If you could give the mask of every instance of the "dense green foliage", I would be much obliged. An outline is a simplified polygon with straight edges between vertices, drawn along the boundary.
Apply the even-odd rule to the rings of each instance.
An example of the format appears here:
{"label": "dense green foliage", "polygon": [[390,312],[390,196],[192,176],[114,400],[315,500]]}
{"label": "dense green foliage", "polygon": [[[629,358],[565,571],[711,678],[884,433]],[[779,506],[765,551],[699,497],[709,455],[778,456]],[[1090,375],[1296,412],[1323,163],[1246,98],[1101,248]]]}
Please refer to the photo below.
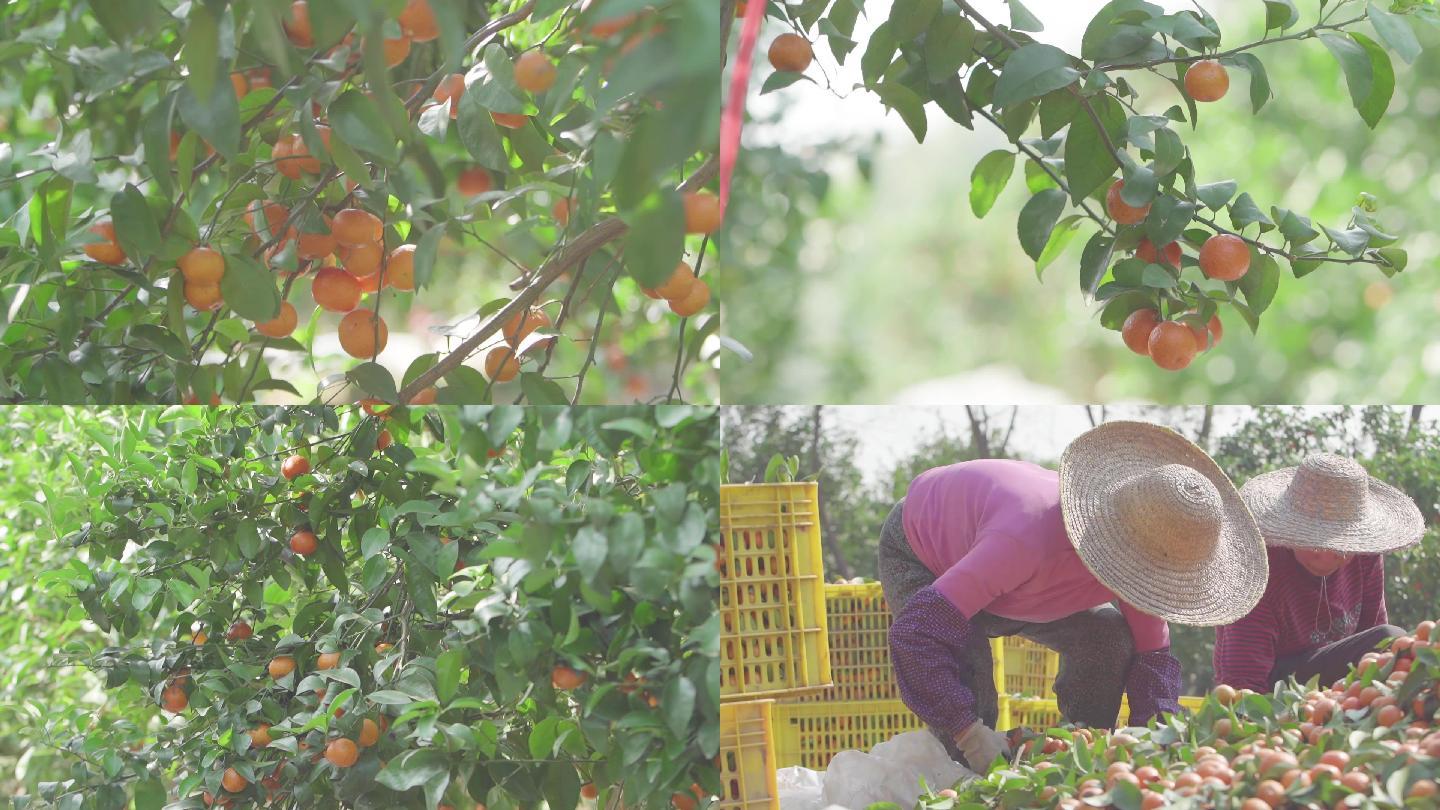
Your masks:
{"label": "dense green foliage", "polygon": [[[718,749],[718,649],[713,542],[718,493],[717,414],[689,407],[568,408],[402,408],[381,419],[351,409],[135,409],[99,413],[36,409],[2,427],[7,456],[35,460],[35,490],[5,492],[5,597],[27,606],[0,626],[9,651],[0,753],[19,753],[16,784],[27,806],[156,808],[183,798],[198,808],[201,791],[242,800],[275,799],[322,807],[532,806],[575,807],[582,783],[595,783],[606,803],[622,788],[626,806],[663,806],[674,793],[719,790],[712,761]],[[349,768],[319,758],[328,740],[359,737],[367,720],[387,729]],[[280,464],[295,452],[307,456],[312,470],[288,480]],[[295,658],[295,672],[272,679],[266,664],[280,654]],[[300,530],[314,531],[319,548],[308,556],[289,541]],[[227,767],[249,782],[239,794],[219,790]],[[248,732],[265,723],[274,741],[256,748]],[[188,696],[179,712],[161,710],[178,686]],[[578,671],[584,683],[567,685],[561,666]],[[341,654],[335,666],[321,668],[323,653]],[[243,620],[254,635],[228,632]]]}
{"label": "dense green foliage", "polygon": [[[714,185],[719,23],[706,0],[445,0],[171,1],[163,0],[19,0],[0,19],[0,397],[63,403],[224,401],[336,401],[347,386],[397,402],[441,381],[440,402],[604,402],[718,398],[714,302],[685,319],[640,292],[667,279],[682,259],[703,273],[709,237],[687,227],[683,194]],[[362,260],[326,244],[336,213],[362,209],[384,223],[375,258]],[[515,383],[480,374],[486,354],[506,344],[505,323],[536,308],[545,314],[543,329],[507,342],[523,363]],[[389,350],[345,341],[339,316],[361,306],[388,322]],[[326,306],[312,279],[328,265],[344,266],[368,297],[358,303],[344,295]],[[211,245],[225,260],[217,291],[179,260],[196,245]],[[298,324],[269,335],[254,327],[282,315],[282,301],[294,306]],[[406,22],[417,3],[433,12],[436,31],[422,34]],[[463,73],[465,92],[451,102],[437,95]],[[113,224],[110,246],[94,227]],[[406,270],[394,250],[412,250]],[[518,68],[527,55],[546,67]]]}

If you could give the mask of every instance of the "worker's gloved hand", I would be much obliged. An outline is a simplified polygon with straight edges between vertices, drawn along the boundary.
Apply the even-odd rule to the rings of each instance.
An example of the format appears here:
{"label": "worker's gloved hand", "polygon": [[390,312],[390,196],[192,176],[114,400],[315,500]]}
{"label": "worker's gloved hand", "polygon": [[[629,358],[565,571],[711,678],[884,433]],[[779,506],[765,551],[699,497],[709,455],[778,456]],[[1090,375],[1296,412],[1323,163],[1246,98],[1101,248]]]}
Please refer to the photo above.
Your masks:
{"label": "worker's gloved hand", "polygon": [[1009,757],[1011,749],[1006,736],[977,721],[955,735],[955,741],[971,769],[983,775],[997,756]]}

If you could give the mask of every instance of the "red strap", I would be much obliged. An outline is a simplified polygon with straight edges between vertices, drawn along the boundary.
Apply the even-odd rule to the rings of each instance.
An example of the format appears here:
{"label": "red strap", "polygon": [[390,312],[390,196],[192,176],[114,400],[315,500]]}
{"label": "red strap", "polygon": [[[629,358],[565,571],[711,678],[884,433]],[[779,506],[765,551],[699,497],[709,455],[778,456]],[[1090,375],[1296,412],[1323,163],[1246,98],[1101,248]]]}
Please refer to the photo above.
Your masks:
{"label": "red strap", "polygon": [[764,16],[764,6],[768,0],[748,0],[745,12],[738,50],[734,64],[729,95],[722,117],[720,132],[720,191],[719,195],[722,219],[727,205],[731,180],[737,158],[744,118],[744,110],[754,51]]}

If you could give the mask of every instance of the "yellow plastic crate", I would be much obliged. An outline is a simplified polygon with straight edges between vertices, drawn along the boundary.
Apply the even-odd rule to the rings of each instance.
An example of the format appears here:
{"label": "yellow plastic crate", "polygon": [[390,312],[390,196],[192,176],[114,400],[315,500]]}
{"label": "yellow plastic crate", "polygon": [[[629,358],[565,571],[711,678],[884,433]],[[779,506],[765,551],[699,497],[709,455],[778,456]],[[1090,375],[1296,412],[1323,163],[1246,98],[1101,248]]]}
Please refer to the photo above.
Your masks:
{"label": "yellow plastic crate", "polygon": [[831,674],[825,614],[817,484],[812,483],[723,485],[721,489],[721,580],[719,601],[722,626],[720,686],[722,699],[792,696],[831,686]]}
{"label": "yellow plastic crate", "polygon": [[723,789],[717,806],[720,810],[779,810],[779,801],[776,776],[777,765],[773,721],[773,700],[722,703],[720,710],[721,736],[721,754],[720,771]]}
{"label": "yellow plastic crate", "polygon": [[997,668],[997,693],[1037,698],[1054,698],[1053,683],[1058,673],[1059,661],[1057,653],[1039,644],[1020,637],[992,638],[992,655],[998,665],[1003,661],[1003,666]]}
{"label": "yellow plastic crate", "polygon": [[817,770],[826,769],[834,755],[845,750],[867,751],[874,746],[904,732],[924,728],[924,723],[898,699],[877,701],[787,702],[775,704],[775,719],[776,759],[778,767],[801,766]]}
{"label": "yellow plastic crate", "polygon": [[[1027,727],[1038,730],[1059,725],[1064,722],[1055,699],[1017,699],[1002,695],[999,702],[999,718],[996,726],[1001,729],[1008,729],[1016,727]],[[1178,699],[1182,707],[1193,711],[1197,710],[1204,701],[1204,697],[1182,696]],[[1123,696],[1117,722],[1122,725],[1128,722],[1129,716],[1128,702]]]}
{"label": "yellow plastic crate", "polygon": [[879,582],[854,585],[827,584],[824,588],[828,643],[833,687],[820,693],[796,699],[803,701],[866,701],[899,700],[900,696],[891,663],[888,639],[891,617]]}

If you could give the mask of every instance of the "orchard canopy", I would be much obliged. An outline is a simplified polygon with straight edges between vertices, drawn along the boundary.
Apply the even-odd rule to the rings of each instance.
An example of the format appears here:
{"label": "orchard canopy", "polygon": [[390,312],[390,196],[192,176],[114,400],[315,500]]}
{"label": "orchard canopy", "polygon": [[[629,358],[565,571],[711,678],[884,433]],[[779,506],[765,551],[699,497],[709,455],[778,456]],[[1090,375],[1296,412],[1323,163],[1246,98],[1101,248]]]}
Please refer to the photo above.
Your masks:
{"label": "orchard canopy", "polygon": [[714,187],[720,24],[709,0],[261,0],[231,3],[224,0],[23,0],[6,5],[0,33],[0,398],[63,403],[335,401],[364,394],[392,401],[571,403],[717,398],[718,320],[703,262],[721,215]]}
{"label": "orchard canopy", "polygon": [[470,406],[466,408],[264,408],[22,409],[1,425],[7,475],[0,503],[1,596],[11,608],[0,622],[0,640],[7,652],[0,707],[0,793],[19,796],[19,807],[179,809],[209,805],[389,808],[555,807],[690,807],[718,790],[718,624],[715,616],[718,420],[714,410],[677,405],[652,408]]}

